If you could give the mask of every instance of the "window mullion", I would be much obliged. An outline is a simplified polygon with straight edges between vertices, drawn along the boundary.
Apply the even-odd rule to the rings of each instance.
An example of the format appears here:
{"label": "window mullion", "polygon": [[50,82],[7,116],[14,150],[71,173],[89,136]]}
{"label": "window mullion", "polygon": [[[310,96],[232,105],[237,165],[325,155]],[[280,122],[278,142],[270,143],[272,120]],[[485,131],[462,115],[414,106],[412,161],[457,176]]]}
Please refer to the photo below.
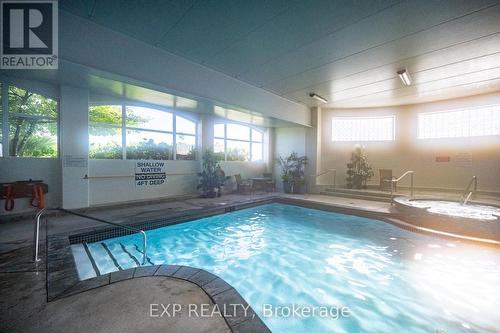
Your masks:
{"label": "window mullion", "polygon": [[125,104],[121,104],[122,110],[122,124],[121,128],[122,138],[122,160],[126,160],[127,158],[126,136],[126,108]]}
{"label": "window mullion", "polygon": [[224,160],[227,161],[227,123],[225,123],[224,126]]}
{"label": "window mullion", "polygon": [[173,145],[172,150],[173,156],[173,160],[176,160],[177,156],[176,157],[177,153],[176,140],[177,142],[176,133],[176,128],[177,116],[174,112],[173,117]]}
{"label": "window mullion", "polygon": [[250,127],[249,129],[250,133],[250,143],[249,141],[250,148],[250,152],[249,161],[252,161],[253,160],[252,156],[254,155],[252,155],[253,143],[252,145],[253,139],[253,131]]}

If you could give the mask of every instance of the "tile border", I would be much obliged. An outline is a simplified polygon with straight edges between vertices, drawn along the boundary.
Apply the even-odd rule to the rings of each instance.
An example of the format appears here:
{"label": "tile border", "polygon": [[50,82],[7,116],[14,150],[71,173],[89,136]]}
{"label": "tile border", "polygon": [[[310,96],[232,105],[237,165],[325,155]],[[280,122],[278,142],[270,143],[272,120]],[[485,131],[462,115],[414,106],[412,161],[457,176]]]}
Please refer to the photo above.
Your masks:
{"label": "tile border", "polygon": [[[166,265],[152,266],[144,266],[126,270],[109,273],[91,279],[80,281],[77,272],[70,246],[74,244],[89,241],[98,241],[124,235],[117,231],[122,229],[113,228],[107,227],[93,227],[70,234],[59,234],[47,236],[46,247],[47,300],[51,301],[124,280],[149,276],[165,276],[191,282],[202,288],[215,304],[224,304],[224,297],[216,297],[226,292],[232,297],[239,297],[242,303],[247,304],[235,289],[218,277],[202,269],[185,266]],[[139,222],[126,225],[147,230],[186,222],[270,203],[279,203],[375,219],[388,223],[409,231],[464,241],[470,241],[477,244],[477,240],[469,240],[458,235],[440,233],[435,230],[427,229],[402,221],[394,212],[379,212],[361,208],[315,201],[310,199],[286,197],[277,195],[263,198],[206,208],[189,210],[160,219]],[[260,332],[271,332],[253,310],[254,318],[224,318],[233,332],[255,332],[255,327]],[[212,281],[205,281],[209,277],[213,277]],[[47,235],[49,235],[46,222]]]}

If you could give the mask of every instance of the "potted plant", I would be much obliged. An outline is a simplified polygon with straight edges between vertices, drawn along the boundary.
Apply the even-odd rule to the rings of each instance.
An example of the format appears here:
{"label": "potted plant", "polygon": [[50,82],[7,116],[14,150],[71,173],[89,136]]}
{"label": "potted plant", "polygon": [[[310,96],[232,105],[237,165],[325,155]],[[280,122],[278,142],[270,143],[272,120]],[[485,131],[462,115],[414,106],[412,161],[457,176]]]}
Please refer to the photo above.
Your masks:
{"label": "potted plant", "polygon": [[221,187],[224,185],[225,181],[229,179],[221,168],[216,154],[210,150],[206,150],[202,156],[202,172],[198,173],[200,180],[199,184],[197,187],[201,192],[201,196],[204,197],[213,198],[221,195]]}
{"label": "potted plant", "polygon": [[303,156],[299,156],[295,151],[286,157],[279,156],[277,161],[280,166],[282,170],[281,178],[283,182],[284,193],[296,193],[300,194],[305,193],[305,175],[304,168],[307,162],[307,157]]}
{"label": "potted plant", "polygon": [[368,163],[367,158],[364,154],[363,146],[357,145],[351,154],[350,162],[347,165],[347,171],[346,184],[347,188],[353,188],[358,189],[367,188],[367,182],[374,174],[372,167]]}

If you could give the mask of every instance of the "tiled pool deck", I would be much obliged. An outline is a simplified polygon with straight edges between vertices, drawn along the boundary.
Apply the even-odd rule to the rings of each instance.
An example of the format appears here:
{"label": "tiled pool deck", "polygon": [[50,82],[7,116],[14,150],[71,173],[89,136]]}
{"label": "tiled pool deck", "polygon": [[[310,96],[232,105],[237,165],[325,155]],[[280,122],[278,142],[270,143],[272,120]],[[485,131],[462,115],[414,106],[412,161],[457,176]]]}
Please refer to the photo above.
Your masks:
{"label": "tiled pool deck", "polygon": [[[81,242],[91,237],[113,238],[117,232],[99,223],[73,216],[58,214],[49,217],[47,228],[50,237],[41,248],[41,256],[44,260],[38,263],[32,263],[33,219],[3,222],[0,227],[0,331],[53,331],[59,324],[69,325],[64,331],[77,330],[90,321],[99,328],[98,321],[107,318],[120,317],[115,308],[117,303],[124,302],[130,306],[131,321],[141,313],[142,318],[135,318],[143,323],[144,331],[152,330],[159,323],[149,318],[143,303],[135,305],[127,303],[130,287],[141,290],[148,290],[152,279],[165,286],[170,286],[164,294],[170,304],[182,297],[181,293],[175,293],[176,287],[180,282],[195,295],[194,302],[208,301],[212,305],[222,306],[229,303],[246,303],[236,291],[221,279],[205,271],[192,268],[166,265],[143,267],[103,275],[84,281],[79,281],[70,248],[70,242]],[[234,194],[212,199],[193,198],[175,201],[155,202],[85,210],[87,214],[122,224],[133,224],[146,229],[176,223],[203,216],[208,216],[273,201],[282,201],[314,208],[329,209],[347,213],[355,211],[359,215],[378,218],[411,230],[425,232],[394,218],[389,203],[318,195],[293,195],[271,194],[239,195]],[[267,328],[261,320],[251,312],[245,316],[241,314],[228,318],[213,318],[209,321],[200,322],[199,318],[170,318],[162,322],[171,332],[184,331],[190,326],[192,331],[266,332]],[[80,313],[83,302],[91,307],[102,308],[101,312],[93,317],[88,313]],[[99,297],[110,290],[114,290],[112,297],[106,298]],[[44,255],[48,248],[48,263]],[[126,281],[128,288],[120,287]],[[109,307],[101,306],[108,301]],[[143,297],[150,295],[145,291]]]}

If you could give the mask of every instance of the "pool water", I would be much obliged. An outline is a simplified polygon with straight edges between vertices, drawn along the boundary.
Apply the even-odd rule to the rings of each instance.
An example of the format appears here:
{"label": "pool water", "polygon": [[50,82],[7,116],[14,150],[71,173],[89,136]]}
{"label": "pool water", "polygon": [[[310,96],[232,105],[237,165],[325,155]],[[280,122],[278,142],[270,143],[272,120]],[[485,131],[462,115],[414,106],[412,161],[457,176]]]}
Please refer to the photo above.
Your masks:
{"label": "pool water", "polygon": [[[202,268],[221,277],[238,290],[273,332],[420,332],[425,333],[448,332],[500,332],[500,249],[478,246],[412,233],[381,221],[349,215],[327,212],[282,204],[268,204],[261,206],[148,231],[148,256],[151,264],[175,264]],[[124,269],[137,266],[135,259],[141,261],[141,236],[131,235],[88,244],[88,248],[101,274],[117,270],[117,264]],[[288,316],[284,311],[278,316],[264,316],[263,304],[270,304],[273,308],[299,306],[336,308],[347,307],[351,313],[347,316]],[[80,274],[84,270],[77,257]],[[114,261],[109,258],[108,249],[113,255]]]}

